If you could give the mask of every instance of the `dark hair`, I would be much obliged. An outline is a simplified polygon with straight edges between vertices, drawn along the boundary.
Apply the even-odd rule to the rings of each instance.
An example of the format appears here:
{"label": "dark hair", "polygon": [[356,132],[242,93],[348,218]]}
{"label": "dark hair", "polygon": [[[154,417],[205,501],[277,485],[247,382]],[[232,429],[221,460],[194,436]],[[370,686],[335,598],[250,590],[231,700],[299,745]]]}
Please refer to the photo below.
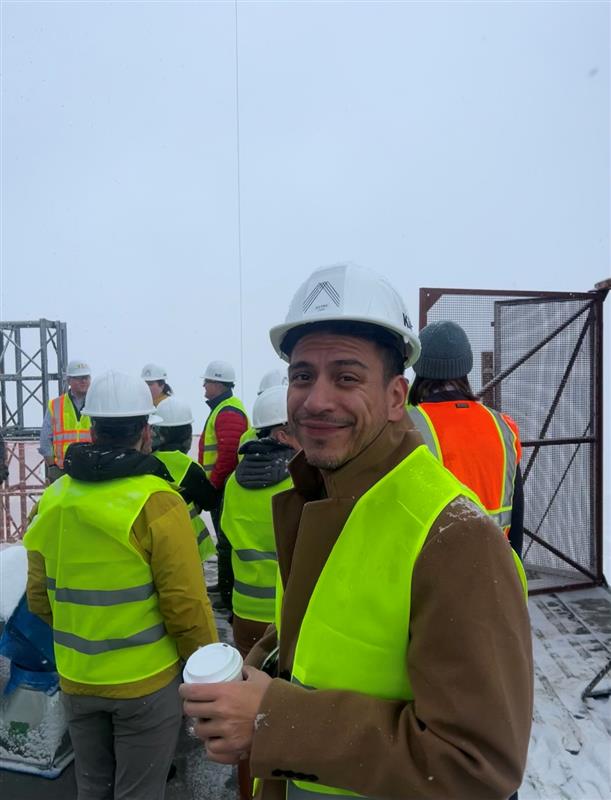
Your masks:
{"label": "dark hair", "polygon": [[174,393],[170,385],[164,380],[162,381],[158,381],[158,382],[163,384],[162,387],[162,392],[167,395],[170,396]]}
{"label": "dark hair", "polygon": [[447,379],[433,379],[416,376],[414,380],[410,385],[408,401],[410,405],[417,405],[428,400],[430,396],[443,391],[451,391],[460,392],[464,399],[472,401],[478,400],[472,390],[467,376],[463,376],[459,378]]}
{"label": "dark hair", "polygon": [[299,326],[287,332],[281,343],[281,349],[290,357],[292,351],[300,338],[311,333],[326,333],[350,336],[363,339],[376,345],[381,355],[383,368],[383,378],[386,385],[393,377],[404,374],[404,344],[402,339],[387,329],[366,322],[343,320],[334,320],[332,321],[323,321]]}
{"label": "dark hair", "polygon": [[192,443],[192,424],[188,424],[177,426],[159,426],[158,429],[161,440],[161,450],[179,450],[186,454],[190,450]]}
{"label": "dark hair", "polygon": [[148,416],[137,416],[139,417],[115,418],[108,418],[96,417],[92,418],[92,428],[95,434],[95,440],[96,444],[113,448],[121,447],[130,448],[134,447],[139,441],[143,431],[148,423]]}

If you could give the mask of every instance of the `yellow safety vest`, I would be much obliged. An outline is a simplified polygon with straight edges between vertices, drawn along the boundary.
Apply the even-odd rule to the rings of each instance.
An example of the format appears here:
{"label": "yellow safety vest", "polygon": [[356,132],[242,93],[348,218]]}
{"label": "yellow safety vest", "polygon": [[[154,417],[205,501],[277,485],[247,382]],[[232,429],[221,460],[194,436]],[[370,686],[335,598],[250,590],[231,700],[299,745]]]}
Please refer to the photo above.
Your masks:
{"label": "yellow safety vest", "polygon": [[73,443],[80,442],[91,442],[90,429],[92,423],[88,416],[82,414],[79,420],[72,401],[67,392],[60,396],[49,401],[48,407],[51,417],[53,444],[55,462],[58,467],[63,468],[65,453],[68,446]]}
{"label": "yellow safety vest", "polygon": [[[216,548],[203,519],[192,501],[187,505],[198,548],[199,554],[202,562],[216,554]],[[187,455],[178,450],[172,451],[163,451],[159,450],[152,454],[165,465],[173,479],[174,483],[180,486],[191,464],[195,462]]]}
{"label": "yellow safety vest", "polygon": [[[412,575],[415,563],[434,522],[444,508],[458,496],[466,496],[482,509],[476,496],[443,468],[424,446],[420,446],[360,498],[353,509],[316,583],[300,628],[292,671],[292,681],[308,688],[354,691],[384,699],[412,701],[413,694],[406,667],[409,644],[409,625]],[[361,796],[349,790],[330,787],[307,781],[288,781],[286,800],[309,800]],[[519,575],[526,594],[526,580],[521,563],[512,550]],[[279,591],[277,616],[279,626],[281,595]],[[372,575],[376,576],[375,583],[368,579]]]}
{"label": "yellow safety vest", "polygon": [[64,476],[44,491],[36,514],[23,540],[26,549],[40,552],[44,558],[47,577],[47,589],[53,616],[54,647],[58,673],[70,681],[92,685],[114,685],[139,681],[162,671],[179,660],[175,641],[166,633],[150,566],[129,540],[132,525],[149,497],[156,492],[175,492],[166,482],[154,475],[115,479],[98,483],[87,483]]}
{"label": "yellow safety vest", "polygon": [[225,489],[221,526],[232,546],[232,564],[234,575],[232,606],[235,613],[242,618],[270,623],[274,620],[276,588],[277,558],[272,517],[272,496],[293,487],[290,477],[272,486],[259,489],[247,489],[239,484],[233,473],[228,480]]}
{"label": "yellow safety vest", "polygon": [[243,444],[249,441],[257,440],[257,430],[251,426],[244,432],[240,438],[238,446],[238,460],[241,461],[244,455],[240,455],[239,451]]}
{"label": "yellow safety vest", "polygon": [[208,477],[213,470],[216,463],[217,457],[218,446],[215,428],[215,422],[218,415],[224,409],[229,407],[234,408],[242,412],[248,421],[245,407],[237,397],[233,396],[224,400],[211,411],[206,421],[203,434],[203,456],[202,465]]}

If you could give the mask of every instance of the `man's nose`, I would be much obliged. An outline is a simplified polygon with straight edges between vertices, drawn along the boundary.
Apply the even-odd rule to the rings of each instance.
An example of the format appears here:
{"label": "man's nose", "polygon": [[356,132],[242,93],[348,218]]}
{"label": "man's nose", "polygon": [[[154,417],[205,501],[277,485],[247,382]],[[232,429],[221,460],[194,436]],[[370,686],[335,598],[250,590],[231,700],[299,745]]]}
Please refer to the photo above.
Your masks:
{"label": "man's nose", "polygon": [[332,410],[335,404],[334,396],[335,394],[334,384],[323,376],[319,376],[312,383],[303,404],[303,409],[312,414],[320,414]]}

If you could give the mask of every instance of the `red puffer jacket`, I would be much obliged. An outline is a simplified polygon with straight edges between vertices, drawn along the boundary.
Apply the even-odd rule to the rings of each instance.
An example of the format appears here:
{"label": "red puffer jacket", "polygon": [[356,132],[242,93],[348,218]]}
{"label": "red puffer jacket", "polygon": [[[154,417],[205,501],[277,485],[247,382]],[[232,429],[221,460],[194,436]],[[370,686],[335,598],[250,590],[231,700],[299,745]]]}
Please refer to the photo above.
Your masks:
{"label": "red puffer jacket", "polygon": [[[210,483],[218,490],[222,490],[226,481],[237,465],[239,440],[248,427],[248,419],[241,410],[231,407],[226,407],[219,412],[215,421],[215,432],[217,440],[217,458],[213,469],[209,476]],[[204,432],[202,433],[199,444],[198,460],[201,465],[203,461]]]}

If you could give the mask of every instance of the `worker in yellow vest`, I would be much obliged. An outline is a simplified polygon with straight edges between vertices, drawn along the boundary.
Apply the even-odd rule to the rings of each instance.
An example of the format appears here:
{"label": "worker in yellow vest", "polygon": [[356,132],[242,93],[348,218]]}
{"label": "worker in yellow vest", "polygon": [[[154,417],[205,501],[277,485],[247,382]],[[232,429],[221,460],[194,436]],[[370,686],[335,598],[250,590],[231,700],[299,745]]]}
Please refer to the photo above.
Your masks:
{"label": "worker in yellow vest", "polygon": [[46,620],[53,628],[55,655],[75,757],[78,796],[84,798],[162,799],[182,719],[178,690],[182,661],[199,647],[218,639],[202,579],[198,555],[185,502],[175,489],[164,465],[150,454],[152,399],[143,380],[112,371],[93,380],[83,412],[92,419],[92,444],[74,444],[65,456],[65,474],[44,492],[23,541],[28,551],[28,603],[31,611]]}
{"label": "worker in yellow vest", "polygon": [[[289,362],[288,419],[302,448],[289,465],[294,488],[272,498],[279,576],[276,599],[276,624],[249,654],[244,682],[180,687],[186,714],[199,718],[195,731],[206,743],[208,759],[237,764],[248,757],[259,800],[325,800],[350,797],[438,800],[477,798],[506,800],[520,784],[525,765],[531,724],[533,685],[532,655],[523,567],[498,526],[485,512],[477,498],[433,457],[405,412],[407,386],[402,372],[417,359],[420,347],[399,294],[383,277],[353,264],[317,269],[295,294],[285,322],[269,332],[275,351]],[[256,666],[272,672],[270,653],[279,644],[278,668],[274,678]]]}
{"label": "worker in yellow vest", "polygon": [[253,424],[258,438],[246,442],[240,449],[241,459],[225,486],[222,520],[222,528],[231,544],[234,581],[232,600],[234,643],[244,658],[274,620],[277,564],[272,516],[272,496],[292,487],[292,483],[288,470],[288,463],[299,447],[287,423],[287,386],[280,384],[271,386],[258,395],[253,408]]}
{"label": "worker in yellow vest", "polygon": [[66,371],[67,391],[58,397],[50,400],[44,416],[40,437],[39,450],[45,461],[47,479],[51,483],[62,475],[65,454],[68,447],[74,442],[90,442],[90,419],[82,411],[91,381],[91,369],[84,360],[71,360]]}
{"label": "worker in yellow vest", "polygon": [[[234,396],[235,372],[232,366],[224,361],[212,361],[208,365],[203,376],[203,385],[205,397],[210,410],[201,435],[198,450],[198,461],[202,465],[211,484],[222,494],[226,481],[237,465],[240,438],[249,427],[246,411],[240,399]],[[211,513],[217,539],[218,563],[218,580],[215,586],[210,587],[209,591],[217,591],[221,597],[212,604],[215,610],[231,612],[231,600],[233,584],[233,575],[231,563],[231,547],[222,529],[220,522],[221,505]]]}
{"label": "worker in yellow vest", "polygon": [[172,396],[162,401],[156,408],[156,414],[161,420],[154,428],[157,433],[158,445],[153,451],[154,456],[165,465],[186,502],[198,547],[199,555],[202,562],[216,554],[216,547],[201,515],[202,510],[210,511],[218,506],[220,499],[220,494],[208,480],[202,467],[188,455],[193,442],[192,426],[193,418],[189,406]]}

